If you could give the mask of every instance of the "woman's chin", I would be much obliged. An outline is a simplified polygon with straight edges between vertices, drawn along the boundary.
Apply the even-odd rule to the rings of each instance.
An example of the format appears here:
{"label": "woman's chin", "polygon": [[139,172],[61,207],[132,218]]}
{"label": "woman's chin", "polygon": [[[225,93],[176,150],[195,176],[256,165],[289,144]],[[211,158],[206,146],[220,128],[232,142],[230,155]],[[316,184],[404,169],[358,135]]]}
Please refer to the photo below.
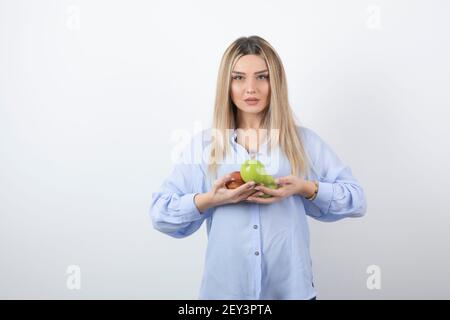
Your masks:
{"label": "woman's chin", "polygon": [[241,108],[241,111],[247,112],[245,113],[257,114],[263,111],[264,109],[263,107],[257,106],[246,106],[243,108]]}

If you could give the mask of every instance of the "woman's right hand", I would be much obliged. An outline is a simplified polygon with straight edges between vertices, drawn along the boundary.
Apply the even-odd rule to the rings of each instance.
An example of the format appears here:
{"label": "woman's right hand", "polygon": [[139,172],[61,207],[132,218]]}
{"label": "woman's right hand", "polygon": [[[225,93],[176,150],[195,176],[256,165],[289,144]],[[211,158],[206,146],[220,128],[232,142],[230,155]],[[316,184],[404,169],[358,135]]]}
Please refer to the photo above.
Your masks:
{"label": "woman's right hand", "polygon": [[212,202],[214,206],[232,203],[237,203],[244,200],[258,191],[253,188],[257,185],[252,181],[245,183],[237,188],[233,189],[229,189],[225,186],[228,182],[233,181],[233,179],[230,174],[217,179],[214,183],[210,192]]}
{"label": "woman's right hand", "polygon": [[229,174],[216,180],[213,184],[211,191],[204,194],[197,194],[195,198],[195,202],[200,212],[205,212],[208,208],[226,204],[235,203],[241,202],[259,191],[254,189],[256,185],[254,181],[250,181],[242,185],[235,189],[226,189],[226,183],[233,180],[230,174]]}

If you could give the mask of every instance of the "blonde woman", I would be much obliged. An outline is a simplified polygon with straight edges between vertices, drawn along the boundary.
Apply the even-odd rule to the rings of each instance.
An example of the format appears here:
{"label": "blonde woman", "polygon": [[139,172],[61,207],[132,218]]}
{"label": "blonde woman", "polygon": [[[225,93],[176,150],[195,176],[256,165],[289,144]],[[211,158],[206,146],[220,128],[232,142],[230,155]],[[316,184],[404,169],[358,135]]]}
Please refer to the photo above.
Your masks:
{"label": "blonde woman", "polygon": [[[218,76],[217,89],[212,127],[194,136],[170,175],[164,182],[158,192],[153,193],[150,212],[154,228],[175,238],[184,238],[195,232],[205,222],[207,227],[208,243],[199,299],[315,299],[316,295],[313,283],[312,266],[309,249],[309,234],[307,215],[322,221],[335,221],[343,218],[364,216],[366,209],[366,198],[362,187],[353,176],[350,168],[343,163],[334,152],[313,130],[296,124],[289,102],[285,72],[281,60],[273,47],[265,40],[257,36],[239,38],[228,47],[223,55]],[[276,189],[250,181],[238,183],[236,188],[229,188],[231,182],[239,182],[239,177],[230,174],[240,170],[243,163],[250,159],[260,162],[275,179]]]}

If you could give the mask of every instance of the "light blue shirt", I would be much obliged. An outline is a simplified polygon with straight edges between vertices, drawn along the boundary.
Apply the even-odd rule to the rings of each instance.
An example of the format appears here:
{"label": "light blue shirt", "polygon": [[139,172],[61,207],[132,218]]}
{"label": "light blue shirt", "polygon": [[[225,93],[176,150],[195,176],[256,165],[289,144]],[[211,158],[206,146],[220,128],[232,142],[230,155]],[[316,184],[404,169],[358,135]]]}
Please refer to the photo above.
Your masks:
{"label": "light blue shirt", "polygon": [[[207,173],[207,161],[203,161],[209,153],[211,142],[211,129],[205,130],[195,136],[182,154],[180,162],[176,164],[171,174],[163,183],[160,189],[152,195],[150,213],[154,228],[175,238],[187,237],[199,229],[202,224],[206,223],[208,240],[203,277],[199,295],[199,299],[309,299],[316,296],[313,284],[312,267],[309,246],[309,230],[307,220],[307,215],[318,220],[329,222],[348,217],[360,217],[366,213],[366,198],[362,187],[352,174],[351,169],[342,162],[331,148],[311,129],[304,127],[297,127],[298,132],[302,137],[305,150],[310,158],[312,169],[307,179],[319,181],[319,189],[316,199],[310,201],[299,195],[294,195],[272,204],[259,204],[244,202],[213,207],[201,214],[193,201],[195,194],[211,191],[213,180]],[[291,167],[287,159],[279,148],[269,153],[266,148],[261,148],[257,158],[275,178],[291,175]],[[234,171],[239,171],[241,163],[251,158],[246,149],[235,141],[236,131],[230,140],[232,154],[218,169],[218,178]]]}

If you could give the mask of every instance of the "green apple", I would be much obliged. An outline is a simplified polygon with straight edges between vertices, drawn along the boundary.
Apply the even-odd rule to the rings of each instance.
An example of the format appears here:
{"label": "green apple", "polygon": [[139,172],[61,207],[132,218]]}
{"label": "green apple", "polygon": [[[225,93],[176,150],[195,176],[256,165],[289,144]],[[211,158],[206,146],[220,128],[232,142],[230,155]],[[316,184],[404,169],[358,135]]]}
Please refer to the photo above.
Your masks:
{"label": "green apple", "polygon": [[[244,162],[241,166],[240,172],[242,179],[246,182],[253,181],[258,184],[261,184],[269,188],[273,189],[277,189],[277,185],[274,178],[266,172],[264,165],[258,160],[251,159]],[[270,195],[264,194],[259,197],[266,198],[273,197]]]}

